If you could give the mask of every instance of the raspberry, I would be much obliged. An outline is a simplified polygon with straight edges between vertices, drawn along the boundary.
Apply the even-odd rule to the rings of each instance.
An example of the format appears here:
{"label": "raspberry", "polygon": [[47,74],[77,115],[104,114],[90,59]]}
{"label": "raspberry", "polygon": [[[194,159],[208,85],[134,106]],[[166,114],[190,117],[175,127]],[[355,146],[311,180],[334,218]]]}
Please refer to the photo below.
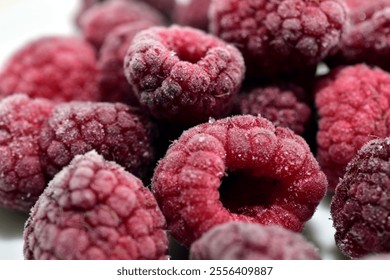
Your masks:
{"label": "raspberry", "polygon": [[100,48],[108,34],[116,27],[125,23],[135,23],[138,21],[148,21],[153,24],[162,24],[164,20],[161,14],[152,7],[144,3],[136,1],[120,0],[111,0],[95,5],[87,11],[85,12],[80,21],[82,31],[85,38],[98,49]]}
{"label": "raspberry", "polygon": [[78,10],[75,16],[75,22],[76,26],[80,27],[81,23],[81,19],[86,11],[96,4],[97,3],[105,1],[103,0],[80,0],[82,1],[81,6],[79,6]]}
{"label": "raspberry", "polygon": [[340,39],[344,34],[347,23],[347,10],[343,0],[277,0],[273,1],[255,0],[215,0],[211,2],[209,13],[210,17],[210,31],[224,40],[237,46],[243,54],[249,76],[272,76],[276,74],[293,72],[309,68],[319,62],[324,58],[335,51]]}
{"label": "raspberry", "polygon": [[272,85],[265,87],[256,87],[249,90],[249,93],[245,92],[240,94],[237,99],[235,113],[240,114],[250,114],[255,116],[260,115],[271,121],[276,126],[288,127],[296,133],[302,135],[311,115],[311,110],[309,106],[303,102],[299,101],[299,97],[304,95],[303,89],[297,86],[291,85]]}
{"label": "raspberry", "polygon": [[107,162],[94,151],[83,155],[76,156],[68,166],[55,176],[36,203],[26,224],[24,235],[24,255],[26,259],[55,259],[59,260],[82,259],[167,259],[168,240],[164,229],[165,221],[152,194],[145,188],[140,180],[131,174],[124,171],[122,167],[112,162]]}
{"label": "raspberry", "polygon": [[123,73],[123,61],[128,48],[134,37],[139,31],[153,26],[152,23],[145,21],[139,21],[139,22],[128,24],[124,24],[117,27],[107,36],[100,50],[100,56],[98,61],[99,73],[98,79],[103,101],[114,102],[120,102],[134,105],[138,105],[138,100],[135,96],[132,89]]}
{"label": "raspberry", "polygon": [[245,68],[242,57],[238,50],[215,37],[190,27],[173,26],[168,28],[160,27],[154,27],[140,32],[134,39],[125,58],[125,75],[132,86],[141,104],[149,109],[150,113],[156,118],[181,125],[192,125],[205,121],[210,117],[221,117],[226,115],[230,109],[233,99],[239,89],[244,76]]}
{"label": "raspberry", "polygon": [[316,260],[320,259],[318,249],[308,242],[299,234],[288,230],[281,227],[272,225],[266,226],[255,224],[239,222],[231,222],[213,227],[208,231],[199,239],[191,245],[190,254],[190,259],[197,260],[257,260]]}
{"label": "raspberry", "polygon": [[388,0],[378,0],[374,1],[358,0],[345,0],[346,3],[349,9],[351,22],[354,24],[360,23],[370,19],[376,12],[384,9],[390,5],[390,1]]}
{"label": "raspberry", "polygon": [[[390,37],[389,33],[390,19],[390,1],[386,1],[389,8],[384,9],[380,9],[376,12],[372,14],[372,16],[361,21],[353,24],[342,41],[339,52],[327,60],[330,65],[353,64],[365,62],[366,64],[376,65],[385,69],[390,69]],[[378,1],[369,1],[369,3],[374,3]],[[354,14],[362,15],[356,11]],[[385,5],[386,0],[381,2]]]}
{"label": "raspberry", "polygon": [[333,224],[336,230],[335,239],[337,245],[344,254],[352,258],[358,258],[373,253],[390,253],[390,206],[389,202],[390,192],[390,138],[376,139],[366,143],[348,165],[344,176],[340,181],[337,187],[331,203],[331,213],[333,220]]}
{"label": "raspberry", "polygon": [[52,111],[53,105],[50,101],[43,99],[31,99],[27,96],[23,94],[16,94],[3,99],[0,103],[0,207],[4,207],[28,212],[46,186],[39,160],[39,152],[38,139],[42,124],[48,117]]}
{"label": "raspberry", "polygon": [[26,45],[12,56],[0,74],[0,99],[11,94],[21,92],[33,97],[43,97],[58,102],[77,100],[88,101],[96,101],[100,99],[96,78],[97,72],[95,51],[84,41],[75,37],[45,37],[36,40]]}
{"label": "raspberry", "polygon": [[46,175],[50,179],[72,160],[75,155],[82,154],[94,149],[101,154],[108,160],[113,160],[138,177],[146,179],[154,159],[154,152],[152,144],[153,133],[153,127],[149,119],[142,115],[138,109],[132,108],[119,103],[103,103],[81,102],[75,102],[71,103],[58,105],[53,112],[51,116],[42,128],[40,137],[41,161]]}
{"label": "raspberry", "polygon": [[199,125],[184,132],[180,138],[171,145],[166,154],[160,161],[155,171],[152,181],[152,189],[165,216],[172,236],[179,242],[188,246],[205,232],[215,225],[231,221],[255,222],[262,224],[276,224],[295,231],[301,231],[305,222],[311,217],[326,191],[326,178],[304,140],[288,129],[274,126],[265,118],[247,115],[237,116]]}
{"label": "raspberry", "polygon": [[211,0],[178,0],[175,7],[173,15],[173,21],[180,25],[185,25],[190,26],[207,31],[209,22],[208,19],[208,12]]}
{"label": "raspberry", "polygon": [[319,130],[317,134],[317,140],[318,148],[317,157],[323,170],[327,175],[329,182],[329,191],[333,193],[339,178],[343,176],[347,164],[355,155],[358,150],[367,142],[376,137],[385,137],[390,135],[390,75],[378,68],[370,68],[362,64],[354,66],[341,67],[333,71],[319,82],[315,98],[316,106],[318,110],[319,120]]}

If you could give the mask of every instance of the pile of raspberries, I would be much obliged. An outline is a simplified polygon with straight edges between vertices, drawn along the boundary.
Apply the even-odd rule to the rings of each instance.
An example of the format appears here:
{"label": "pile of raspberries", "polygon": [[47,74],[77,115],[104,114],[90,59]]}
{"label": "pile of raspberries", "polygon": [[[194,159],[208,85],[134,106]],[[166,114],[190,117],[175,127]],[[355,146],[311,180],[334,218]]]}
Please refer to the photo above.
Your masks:
{"label": "pile of raspberries", "polygon": [[335,243],[345,256],[354,259],[386,259],[390,253],[390,77],[390,1],[338,0],[209,0],[201,1],[82,0],[73,22],[80,35],[68,36],[55,35],[38,38],[20,47],[0,69],[0,207],[29,213],[24,232],[24,258],[29,259],[175,259],[175,243],[183,247],[186,259],[267,259],[278,260],[321,259],[321,251],[301,233],[326,195],[335,229]]}

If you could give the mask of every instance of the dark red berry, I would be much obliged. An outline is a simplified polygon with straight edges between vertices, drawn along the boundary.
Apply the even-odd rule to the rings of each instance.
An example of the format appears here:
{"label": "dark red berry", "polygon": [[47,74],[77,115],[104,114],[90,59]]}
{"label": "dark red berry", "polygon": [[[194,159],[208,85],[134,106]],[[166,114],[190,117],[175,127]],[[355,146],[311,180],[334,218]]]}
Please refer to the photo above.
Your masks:
{"label": "dark red berry", "polygon": [[57,106],[48,120],[43,127],[40,136],[41,160],[46,176],[50,179],[72,160],[75,155],[82,154],[94,149],[108,160],[112,160],[123,166],[126,170],[138,177],[146,179],[154,162],[154,149],[152,144],[153,136],[153,126],[149,119],[137,109],[118,103],[74,102]]}
{"label": "dark red berry", "polygon": [[344,176],[337,186],[336,191],[332,199],[331,208],[331,213],[334,226],[336,230],[335,239],[337,245],[344,254],[352,258],[359,258],[369,254],[378,253],[390,253],[390,138],[372,140],[364,145],[348,165]]}
{"label": "dark red berry", "polygon": [[367,142],[372,139],[378,137],[385,137],[390,135],[390,118],[388,117],[390,110],[390,75],[378,68],[370,68],[362,64],[353,66],[343,67],[336,69],[320,81],[316,90],[315,100],[319,118],[319,129],[317,135],[317,140],[318,148],[317,157],[322,168],[329,180],[329,191],[333,192],[338,182],[339,178],[344,175],[346,165],[355,155],[358,150]]}
{"label": "dark red berry", "polygon": [[149,109],[150,113],[158,119],[173,123],[184,125],[191,125],[206,121],[211,117],[219,117],[224,116],[228,113],[234,97],[238,91],[244,76],[245,69],[242,57],[238,50],[215,37],[190,27],[173,26],[168,28],[160,27],[150,28],[139,33],[134,39],[125,58],[125,74],[141,104]]}
{"label": "dark red berry", "polygon": [[44,37],[29,43],[19,50],[10,58],[0,74],[0,99],[15,93],[24,93],[32,97],[43,97],[58,102],[63,102],[75,100],[88,101],[97,101],[100,99],[98,87],[96,79],[97,74],[96,59],[96,54],[93,48],[83,40],[75,37]]}
{"label": "dark red berry", "polygon": [[162,15],[152,7],[147,4],[138,1],[120,0],[111,0],[95,5],[86,11],[80,20],[81,29],[84,36],[88,41],[98,49],[100,48],[108,34],[116,27],[125,23],[135,23],[139,21],[146,21],[158,25],[164,22]]}
{"label": "dark red berry", "polygon": [[142,30],[146,29],[153,26],[153,24],[147,21],[139,21],[139,22],[121,25],[112,30],[105,40],[100,50],[100,54],[98,62],[99,73],[98,80],[102,98],[103,101],[112,102],[120,102],[133,105],[138,105],[138,100],[135,95],[124,74],[123,67],[123,62],[129,46],[131,43],[135,35]]}
{"label": "dark red berry", "polygon": [[241,114],[259,115],[271,121],[276,126],[288,127],[296,133],[302,135],[305,131],[306,125],[311,117],[311,110],[309,106],[300,100],[300,96],[305,96],[303,89],[297,86],[289,85],[270,85],[272,86],[260,87],[256,87],[240,94],[236,101],[234,113]]}
{"label": "dark red berry", "polygon": [[279,127],[275,128],[272,123],[264,118],[247,115],[223,119],[199,125],[184,132],[180,138],[171,145],[166,154],[160,161],[154,173],[152,184],[153,191],[166,218],[170,232],[180,243],[188,246],[213,226],[230,221],[240,221],[279,225],[294,231],[301,231],[305,222],[312,216],[318,204],[326,192],[327,182],[317,163],[305,141],[288,129]]}
{"label": "dark red berry", "polygon": [[69,165],[58,174],[54,178],[36,203],[26,224],[24,235],[24,255],[26,259],[42,260],[107,259],[127,259],[134,260],[157,259],[167,259],[168,240],[164,230],[165,220],[153,196],[140,180],[115,163],[106,161],[94,151],[82,155],[76,156]]}
{"label": "dark red berry", "polygon": [[249,75],[260,77],[284,73],[289,73],[310,68],[335,51],[347,25],[347,10],[343,0],[278,0],[274,1],[254,0],[215,0],[211,2],[209,14],[210,18],[210,31],[224,40],[237,46],[244,56]]}
{"label": "dark red berry", "polygon": [[0,105],[0,207],[15,209],[28,212],[35,202],[46,186],[46,182],[43,175],[39,158],[40,154],[38,142],[41,126],[49,116],[54,106],[49,100],[41,99],[31,99],[27,96],[22,94],[16,94],[1,100]]}
{"label": "dark red berry", "polygon": [[220,225],[217,225],[202,235],[202,237],[193,243],[190,250],[190,259],[195,260],[320,260],[319,250],[310,243],[304,239],[302,235],[274,225],[264,226],[259,224],[236,222],[231,222]]}

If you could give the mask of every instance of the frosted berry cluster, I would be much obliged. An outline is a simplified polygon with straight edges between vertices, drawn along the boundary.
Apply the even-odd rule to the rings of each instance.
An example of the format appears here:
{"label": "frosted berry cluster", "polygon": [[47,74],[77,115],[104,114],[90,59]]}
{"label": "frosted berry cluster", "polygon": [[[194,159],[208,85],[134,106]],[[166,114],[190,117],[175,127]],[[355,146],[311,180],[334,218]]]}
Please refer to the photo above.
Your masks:
{"label": "frosted berry cluster", "polygon": [[106,161],[94,151],[81,156],[76,156],[68,166],[55,176],[43,193],[32,210],[30,217],[26,224],[24,250],[24,258],[37,260],[42,259],[68,260],[81,259],[130,259],[134,260],[157,259],[167,259],[168,240],[164,228],[165,220],[153,196],[148,189],[143,186],[142,182],[115,163]]}
{"label": "frosted berry cluster", "polygon": [[273,225],[263,226],[258,224],[238,222],[231,222],[216,226],[207,232],[199,239],[193,243],[190,249],[190,259],[197,260],[316,260],[320,259],[319,252],[316,247],[304,239],[301,235],[278,226]]}
{"label": "frosted berry cluster", "polygon": [[179,242],[188,246],[213,226],[230,221],[239,221],[279,225],[294,231],[301,231],[305,222],[312,216],[319,202],[326,193],[327,181],[305,141],[288,129],[273,126],[266,118],[247,115],[227,118],[196,126],[184,132],[180,138],[171,145],[166,154],[156,167],[152,182],[152,189],[165,216],[171,233]]}
{"label": "frosted berry cluster", "polygon": [[362,147],[347,167],[346,173],[337,186],[335,195],[333,197],[331,205],[331,213],[336,231],[335,237],[337,245],[343,253],[352,258],[357,258],[374,253],[390,253],[390,224],[389,220],[390,212],[389,200],[390,194],[390,138],[371,140]]}

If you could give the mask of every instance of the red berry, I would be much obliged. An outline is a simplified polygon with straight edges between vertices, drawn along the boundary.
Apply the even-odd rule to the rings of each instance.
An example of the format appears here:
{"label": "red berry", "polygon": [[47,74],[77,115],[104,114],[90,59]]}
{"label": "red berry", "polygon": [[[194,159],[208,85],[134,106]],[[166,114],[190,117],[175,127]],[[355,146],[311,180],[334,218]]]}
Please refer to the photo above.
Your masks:
{"label": "red berry", "polygon": [[340,44],[340,51],[326,61],[332,65],[353,64],[364,62],[368,64],[380,66],[385,69],[390,69],[390,43],[388,30],[390,23],[390,0],[364,1],[349,0],[345,1],[350,5],[351,15],[351,25]]}
{"label": "red berry", "polygon": [[98,77],[99,85],[103,101],[114,102],[120,102],[133,105],[138,105],[138,100],[135,95],[124,74],[123,69],[123,62],[129,46],[131,43],[135,35],[142,30],[146,29],[153,26],[153,24],[147,21],[139,21],[139,22],[121,25],[112,30],[105,40],[100,50],[100,56],[98,61],[99,75]]}
{"label": "red berry", "polygon": [[171,14],[173,9],[174,9],[175,4],[175,0],[140,0],[144,2],[145,2],[154,7],[165,14],[169,15]]}
{"label": "red berry", "polygon": [[288,127],[296,133],[302,135],[305,131],[306,125],[311,117],[311,110],[309,106],[303,102],[300,101],[299,97],[304,95],[303,89],[297,86],[289,85],[272,85],[265,87],[256,87],[246,92],[240,94],[237,99],[235,113],[240,114],[250,114],[255,116],[260,115],[268,119],[276,126]]}
{"label": "red berry", "polygon": [[100,99],[96,78],[97,73],[96,60],[96,55],[94,49],[84,41],[75,37],[44,37],[29,43],[22,48],[13,55],[5,66],[0,74],[0,99],[15,93],[24,93],[32,97],[41,97],[60,102],[76,100],[89,101],[96,101]]}
{"label": "red berry", "polygon": [[390,118],[388,117],[390,110],[390,75],[378,68],[370,68],[363,64],[354,66],[341,67],[333,71],[319,82],[316,92],[315,100],[318,111],[319,119],[319,130],[317,134],[317,140],[318,148],[317,157],[323,170],[327,175],[329,182],[329,191],[333,192],[338,182],[339,178],[343,176],[347,163],[354,157],[356,153],[365,143],[374,138],[379,137],[385,137],[390,134]]}
{"label": "red berry", "polygon": [[46,186],[46,182],[42,173],[39,157],[40,154],[39,149],[38,140],[42,125],[49,116],[54,105],[49,101],[44,99],[31,99],[27,96],[22,94],[16,94],[1,100],[0,105],[0,207],[15,209],[28,212]]}
{"label": "red berry", "polygon": [[312,216],[319,202],[325,194],[327,183],[325,178],[305,141],[288,129],[280,127],[276,128],[267,120],[261,117],[247,115],[233,117],[199,125],[184,132],[180,138],[171,145],[166,154],[160,161],[155,171],[152,181],[152,187],[162,211],[167,219],[168,227],[173,237],[183,244],[188,246],[205,232],[215,225],[231,221],[255,222],[262,224],[276,224],[295,231],[301,231],[305,222]]}
{"label": "red berry", "polygon": [[101,154],[108,160],[112,160],[123,166],[126,170],[143,179],[146,179],[154,160],[154,149],[152,145],[153,135],[153,127],[149,119],[142,114],[138,109],[132,108],[120,103],[108,103],[74,102],[57,106],[48,120],[42,128],[40,137],[41,159],[45,173],[50,179],[72,160],[75,155],[82,154],[94,149]]}
{"label": "red berry", "polygon": [[190,125],[205,121],[210,117],[219,117],[224,116],[228,113],[234,97],[239,90],[244,74],[245,69],[242,57],[238,50],[215,37],[193,28],[173,26],[168,28],[160,27],[150,28],[139,33],[134,39],[125,58],[125,74],[141,104],[149,109],[150,113],[155,117],[169,122],[184,125]]}
{"label": "red berry", "polygon": [[352,258],[359,258],[368,254],[377,253],[390,253],[390,206],[389,202],[390,194],[390,138],[372,140],[364,145],[348,165],[344,176],[340,181],[337,187],[331,203],[331,213],[333,220],[333,224],[336,230],[335,239],[338,246],[344,254]]}
{"label": "red berry", "polygon": [[231,222],[215,226],[191,245],[190,254],[190,259],[195,260],[320,260],[319,250],[310,243],[304,239],[302,235],[274,225],[265,226],[256,224],[237,222]]}
{"label": "red berry", "polygon": [[107,162],[94,151],[74,158],[70,164],[54,177],[35,205],[27,222],[24,234],[24,255],[26,259],[55,259],[60,260],[83,259],[130,259],[134,260],[153,259],[167,259],[168,240],[164,230],[165,220],[153,196],[148,189],[144,187],[141,181],[131,174],[124,171],[122,167],[112,162]]}
{"label": "red berry", "polygon": [[152,7],[144,3],[138,1],[120,0],[111,0],[95,5],[84,13],[80,21],[82,31],[86,40],[87,40],[98,49],[100,48],[108,34],[116,27],[125,23],[135,23],[139,21],[148,21],[155,25],[162,24],[164,21],[162,15]]}
{"label": "red berry", "polygon": [[211,0],[178,0],[175,6],[173,14],[173,20],[176,24],[190,26],[207,31],[209,23],[208,18],[208,12]]}
{"label": "red berry", "polygon": [[211,4],[209,13],[210,19],[210,31],[224,40],[237,46],[244,56],[249,76],[272,76],[276,74],[289,73],[309,68],[319,62],[327,56],[335,51],[347,25],[347,10],[342,0],[278,0],[274,1],[254,0],[213,0]]}

